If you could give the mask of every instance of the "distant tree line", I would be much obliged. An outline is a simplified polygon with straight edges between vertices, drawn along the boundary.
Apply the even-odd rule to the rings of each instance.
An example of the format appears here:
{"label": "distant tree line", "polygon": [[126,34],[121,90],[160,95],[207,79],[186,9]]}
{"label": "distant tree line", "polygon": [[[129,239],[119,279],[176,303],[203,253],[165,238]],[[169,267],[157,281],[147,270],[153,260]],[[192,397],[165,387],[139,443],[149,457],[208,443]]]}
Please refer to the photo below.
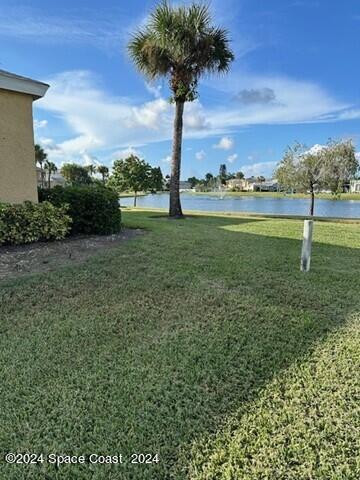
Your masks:
{"label": "distant tree line", "polygon": [[[214,175],[210,172],[205,174],[204,178],[198,178],[194,176],[188,178],[187,182],[191,184],[191,188],[197,188],[204,191],[212,189],[226,184],[228,180],[235,179],[245,179],[245,175],[241,170],[235,173],[231,173],[227,171],[226,164],[221,164],[219,168],[219,175]],[[264,182],[266,179],[262,175],[257,177],[251,177],[251,179],[260,183]]]}
{"label": "distant tree line", "polygon": [[50,188],[51,182],[51,175],[57,172],[57,166],[53,162],[49,161],[48,157],[46,153],[43,148],[39,145],[35,145],[35,160],[37,165],[38,163],[40,170],[40,183],[41,187],[46,188],[44,187]]}
{"label": "distant tree line", "polygon": [[[164,190],[164,178],[160,167],[153,167],[142,159],[134,155],[130,155],[128,158],[114,161],[111,174],[108,167],[104,165],[94,165],[92,164],[85,166],[75,163],[64,163],[60,169],[60,172],[68,185],[76,186],[83,185],[104,185],[112,188],[120,194],[127,191],[134,193],[134,204],[135,206],[138,193],[144,191],[153,193]],[[51,175],[59,170],[56,165],[48,160],[47,155],[43,148],[39,145],[35,145],[35,159],[40,169],[40,188],[51,188]]]}

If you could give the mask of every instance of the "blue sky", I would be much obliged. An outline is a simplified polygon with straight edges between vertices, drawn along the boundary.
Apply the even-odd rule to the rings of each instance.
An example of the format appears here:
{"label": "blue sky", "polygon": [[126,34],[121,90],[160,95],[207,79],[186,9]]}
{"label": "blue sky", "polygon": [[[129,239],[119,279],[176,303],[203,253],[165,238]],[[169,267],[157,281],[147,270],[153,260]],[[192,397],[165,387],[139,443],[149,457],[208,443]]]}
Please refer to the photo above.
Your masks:
{"label": "blue sky", "polygon": [[[360,2],[353,0],[338,2],[319,0],[213,0],[210,4],[216,22],[229,30],[236,59],[228,76],[204,78],[199,87],[200,99],[186,106],[182,174],[183,180],[192,175],[203,176],[207,171],[217,172],[221,163],[226,163],[229,171],[243,171],[248,175],[270,175],[287,145],[296,140],[311,145],[324,143],[329,138],[352,138],[356,144],[360,138],[360,65],[358,58],[360,43]],[[168,173],[171,144],[173,107],[168,102],[169,93],[166,80],[149,85],[135,69],[127,56],[126,46],[130,33],[145,22],[148,14],[157,2],[148,0],[125,2],[117,0],[87,0],[52,2],[45,0],[0,0],[0,68],[48,82],[51,86],[45,98],[35,103],[35,139],[46,148],[51,159],[59,165],[67,160],[81,163],[98,162],[111,166],[113,160],[134,151],[153,165],[160,165],[164,173]]]}

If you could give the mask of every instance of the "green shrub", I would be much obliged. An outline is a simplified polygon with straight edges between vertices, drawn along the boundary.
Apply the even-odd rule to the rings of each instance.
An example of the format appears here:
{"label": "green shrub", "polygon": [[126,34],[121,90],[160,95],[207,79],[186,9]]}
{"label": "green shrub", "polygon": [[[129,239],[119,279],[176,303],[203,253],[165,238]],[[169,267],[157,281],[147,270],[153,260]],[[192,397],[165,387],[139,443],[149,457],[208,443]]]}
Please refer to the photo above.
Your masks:
{"label": "green shrub", "polygon": [[59,240],[64,238],[70,230],[71,218],[67,214],[67,207],[65,206],[58,208],[48,202],[44,202],[40,204],[35,204],[30,202],[26,202],[18,205],[0,204],[0,245],[9,244],[23,244],[38,241]]}
{"label": "green shrub", "polygon": [[72,219],[72,234],[110,234],[118,232],[121,227],[121,214],[118,197],[117,193],[112,189],[101,186],[57,186],[49,190],[39,190],[39,197],[40,201],[46,200],[56,206],[69,205],[68,213]]}

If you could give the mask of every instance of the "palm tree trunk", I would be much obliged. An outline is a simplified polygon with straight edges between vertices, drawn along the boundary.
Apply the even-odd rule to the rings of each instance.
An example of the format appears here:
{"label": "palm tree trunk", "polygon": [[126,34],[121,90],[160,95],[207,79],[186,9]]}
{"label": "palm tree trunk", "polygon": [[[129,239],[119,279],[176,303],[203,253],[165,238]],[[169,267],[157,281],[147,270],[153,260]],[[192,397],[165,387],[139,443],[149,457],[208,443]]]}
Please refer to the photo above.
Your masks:
{"label": "palm tree trunk", "polygon": [[43,182],[43,167],[41,162],[39,162],[40,168],[40,187],[42,188],[44,187]]}
{"label": "palm tree trunk", "polygon": [[170,195],[169,216],[173,218],[182,218],[183,216],[180,200],[179,183],[180,179],[181,157],[183,126],[183,122],[184,102],[176,99],[176,105],[173,136],[173,146],[171,170],[170,187]]}

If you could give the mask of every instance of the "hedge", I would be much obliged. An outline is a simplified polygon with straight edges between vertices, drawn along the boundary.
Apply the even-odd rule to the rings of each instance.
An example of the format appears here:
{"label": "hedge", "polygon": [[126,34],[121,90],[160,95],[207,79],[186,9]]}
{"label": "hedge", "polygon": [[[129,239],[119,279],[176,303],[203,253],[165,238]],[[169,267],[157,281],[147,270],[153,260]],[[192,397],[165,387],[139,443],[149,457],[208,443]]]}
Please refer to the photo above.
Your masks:
{"label": "hedge", "polygon": [[71,223],[71,219],[67,212],[67,207],[63,206],[59,208],[48,202],[37,204],[29,202],[25,202],[22,204],[14,205],[0,203],[0,245],[23,244],[39,241],[60,240],[64,238],[70,230]]}
{"label": "hedge", "polygon": [[57,207],[68,205],[68,213],[72,219],[71,234],[100,234],[105,235],[119,232],[121,228],[121,214],[118,196],[114,190],[103,186],[89,185],[91,186],[57,186],[51,189],[43,189],[39,191],[39,201],[48,201]]}

